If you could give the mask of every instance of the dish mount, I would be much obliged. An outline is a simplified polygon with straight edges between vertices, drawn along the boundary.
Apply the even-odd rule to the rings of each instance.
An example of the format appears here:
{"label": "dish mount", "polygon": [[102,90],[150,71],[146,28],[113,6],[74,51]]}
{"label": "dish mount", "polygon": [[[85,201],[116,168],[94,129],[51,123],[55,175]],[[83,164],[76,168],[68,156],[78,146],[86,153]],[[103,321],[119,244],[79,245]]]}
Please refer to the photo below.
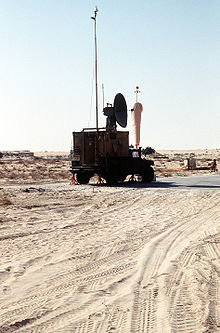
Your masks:
{"label": "dish mount", "polygon": [[115,97],[113,106],[108,106],[103,109],[103,112],[106,117],[107,115],[106,126],[106,130],[109,130],[116,129],[116,123],[118,123],[121,127],[125,128],[127,125],[127,106],[126,101],[124,97],[121,93],[117,93]]}

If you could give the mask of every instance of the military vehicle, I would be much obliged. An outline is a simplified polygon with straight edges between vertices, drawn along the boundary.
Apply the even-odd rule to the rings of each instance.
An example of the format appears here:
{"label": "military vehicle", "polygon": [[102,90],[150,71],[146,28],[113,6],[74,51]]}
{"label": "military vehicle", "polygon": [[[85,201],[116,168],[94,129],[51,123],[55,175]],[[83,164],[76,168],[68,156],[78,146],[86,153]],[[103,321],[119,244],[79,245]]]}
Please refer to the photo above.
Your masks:
{"label": "military vehicle", "polygon": [[154,178],[153,161],[144,159],[141,156],[141,148],[139,147],[138,149],[129,147],[129,131],[117,131],[117,123],[122,127],[126,127],[127,123],[127,107],[126,102],[122,94],[118,93],[115,97],[113,107],[109,107],[104,108],[103,112],[107,119],[105,128],[86,128],[79,132],[73,132],[73,144],[71,157],[72,161],[71,171],[74,176],[76,181],[81,184],[87,184],[92,176],[95,174],[105,179],[107,183],[111,184],[116,183],[119,181],[124,181],[128,175],[140,175],[142,182],[151,182]]}
{"label": "military vehicle", "polygon": [[108,184],[114,184],[120,181],[124,181],[129,174],[133,180],[135,175],[140,175],[141,182],[151,182],[154,178],[153,161],[141,158],[141,147],[137,148],[129,147],[129,131],[117,131],[117,124],[124,128],[127,126],[127,105],[124,96],[120,93],[116,94],[113,105],[111,105],[103,108],[103,113],[106,118],[106,128],[99,128],[98,123],[98,112],[97,67],[97,55],[96,32],[96,17],[98,10],[96,6],[93,19],[95,24],[95,74],[96,96],[96,128],[85,128],[80,132],[73,132],[73,146],[71,150],[71,172],[75,181],[81,184],[87,184],[92,176],[97,175],[105,180]]}

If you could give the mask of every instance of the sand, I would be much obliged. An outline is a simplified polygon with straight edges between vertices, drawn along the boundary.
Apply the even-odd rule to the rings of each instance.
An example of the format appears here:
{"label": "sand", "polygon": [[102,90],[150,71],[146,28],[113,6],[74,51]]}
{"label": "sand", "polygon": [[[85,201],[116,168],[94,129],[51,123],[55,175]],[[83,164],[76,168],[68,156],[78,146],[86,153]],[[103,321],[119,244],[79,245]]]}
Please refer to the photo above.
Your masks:
{"label": "sand", "polygon": [[[69,184],[68,161],[51,160],[47,163],[42,160],[19,161],[4,161],[0,166],[2,177],[0,184],[0,332],[34,332],[115,333],[190,332],[195,333],[220,331],[219,301],[220,273],[220,191],[212,189],[207,190],[168,188],[151,188],[134,184],[121,185],[113,187],[90,185],[73,185]],[[196,174],[196,170],[190,172],[182,169],[181,164],[186,155],[185,151],[177,158],[177,152],[163,152],[169,158],[155,160],[159,178],[166,173],[187,175]],[[206,163],[213,158],[213,152],[200,151],[201,163]],[[35,163],[46,168],[38,172],[35,178],[30,176],[38,170]],[[44,170],[58,169],[61,164],[64,168],[52,174]],[[14,170],[14,178],[10,178],[6,170]],[[198,170],[197,174],[210,174],[209,170]],[[219,156],[215,150],[215,156],[219,161]]]}

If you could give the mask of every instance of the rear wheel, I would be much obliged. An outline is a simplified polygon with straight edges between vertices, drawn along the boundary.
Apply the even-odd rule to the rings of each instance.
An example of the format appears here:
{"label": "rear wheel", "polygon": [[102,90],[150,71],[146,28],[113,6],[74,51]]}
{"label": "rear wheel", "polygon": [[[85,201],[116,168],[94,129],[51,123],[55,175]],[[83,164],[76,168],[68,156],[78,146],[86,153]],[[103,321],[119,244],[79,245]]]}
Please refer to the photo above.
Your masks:
{"label": "rear wheel", "polygon": [[145,168],[141,174],[142,178],[142,182],[152,182],[154,178],[154,171],[152,167],[148,167],[146,168]]}
{"label": "rear wheel", "polygon": [[103,177],[106,181],[107,184],[112,184],[110,185],[117,184],[119,182],[124,181],[126,178],[126,174],[121,172],[121,173],[117,171],[119,170],[113,170],[115,171],[110,171],[104,175],[103,176]]}
{"label": "rear wheel", "polygon": [[118,181],[118,179],[116,177],[108,175],[108,176],[105,177],[106,183],[110,185],[113,185],[117,183]]}
{"label": "rear wheel", "polygon": [[119,174],[121,175],[118,175],[117,180],[121,182],[125,181],[125,180],[127,176],[128,175],[123,174]]}
{"label": "rear wheel", "polygon": [[76,175],[76,179],[79,184],[87,184],[89,181],[91,177],[92,176],[90,172],[78,172]]}

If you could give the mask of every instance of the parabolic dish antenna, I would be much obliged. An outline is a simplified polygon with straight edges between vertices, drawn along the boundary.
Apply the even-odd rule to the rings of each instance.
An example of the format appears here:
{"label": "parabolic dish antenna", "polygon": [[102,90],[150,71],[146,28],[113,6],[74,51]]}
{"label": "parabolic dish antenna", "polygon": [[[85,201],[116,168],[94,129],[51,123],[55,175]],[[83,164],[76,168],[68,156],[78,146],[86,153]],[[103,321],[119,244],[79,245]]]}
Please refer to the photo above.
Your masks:
{"label": "parabolic dish antenna", "polygon": [[119,125],[124,128],[127,126],[127,105],[124,96],[120,93],[119,93],[115,96],[114,103],[114,112],[116,120]]}

